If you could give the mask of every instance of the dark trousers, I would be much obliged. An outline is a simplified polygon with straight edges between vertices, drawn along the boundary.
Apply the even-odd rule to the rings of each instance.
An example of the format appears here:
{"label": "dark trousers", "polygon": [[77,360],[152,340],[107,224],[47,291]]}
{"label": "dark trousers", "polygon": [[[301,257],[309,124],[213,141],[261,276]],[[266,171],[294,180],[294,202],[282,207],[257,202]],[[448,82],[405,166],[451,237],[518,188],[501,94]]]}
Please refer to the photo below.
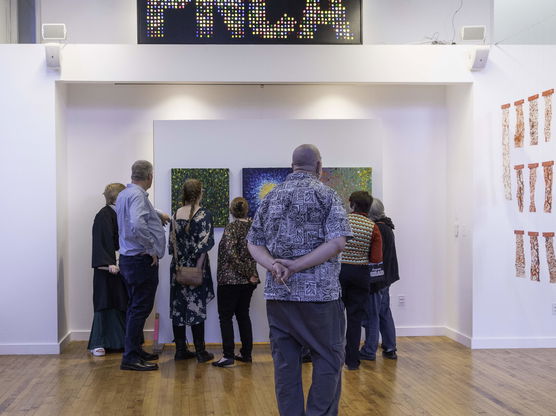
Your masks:
{"label": "dark trousers", "polygon": [[365,342],[360,352],[370,357],[375,357],[378,346],[379,331],[382,337],[382,347],[384,351],[396,351],[396,333],[395,326],[390,307],[389,286],[369,295],[366,313],[367,316],[363,323],[366,333]]}
{"label": "dark trousers", "polygon": [[225,358],[234,358],[234,351],[235,347],[233,323],[232,319],[235,314],[238,326],[242,345],[240,352],[243,357],[251,357],[253,344],[252,327],[249,315],[249,310],[252,294],[255,286],[251,284],[243,284],[241,285],[219,285],[217,294],[218,296],[218,309],[223,346],[223,354]]}
{"label": "dark trousers", "polygon": [[[193,337],[193,341],[195,348],[198,353],[205,351],[205,322],[203,321],[198,324],[191,326],[191,330]],[[173,325],[174,342],[175,342],[177,348],[186,348],[186,327]]]}
{"label": "dark trousers", "polygon": [[[267,305],[267,315],[269,324],[271,347],[274,365],[276,395],[280,416],[298,416],[337,415],[341,389],[341,378],[344,359],[344,339],[345,329],[344,308],[341,300],[326,302],[293,302],[268,300]],[[312,382],[305,411],[301,372],[302,364],[301,346],[307,346],[311,352],[313,365]]]}
{"label": "dark trousers", "polygon": [[124,279],[129,298],[126,319],[125,351],[122,360],[124,362],[135,362],[139,360],[139,353],[143,339],[143,331],[145,322],[153,308],[156,291],[158,283],[158,265],[151,266],[152,258],[146,255],[130,256],[121,255],[119,262],[120,270]]}
{"label": "dark trousers", "polygon": [[361,340],[361,326],[365,316],[365,308],[368,300],[370,287],[369,278],[369,269],[367,265],[358,265],[342,264],[340,275],[340,281],[342,288],[342,297],[346,310],[347,321],[346,340],[346,353],[345,362],[350,367],[357,367],[360,365],[359,352],[359,348]]}

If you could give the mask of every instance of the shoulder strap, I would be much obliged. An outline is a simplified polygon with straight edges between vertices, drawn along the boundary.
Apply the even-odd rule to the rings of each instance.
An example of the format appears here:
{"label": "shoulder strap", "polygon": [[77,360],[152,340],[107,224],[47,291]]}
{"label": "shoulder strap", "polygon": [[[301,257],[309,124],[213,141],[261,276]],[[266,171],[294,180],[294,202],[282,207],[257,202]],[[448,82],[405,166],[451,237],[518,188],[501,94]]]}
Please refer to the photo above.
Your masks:
{"label": "shoulder strap", "polygon": [[173,251],[174,259],[176,266],[178,265],[179,261],[178,262],[177,245],[177,237],[176,230],[177,226],[176,217],[175,219],[176,215],[175,213],[172,217],[172,230],[171,237],[173,241]]}

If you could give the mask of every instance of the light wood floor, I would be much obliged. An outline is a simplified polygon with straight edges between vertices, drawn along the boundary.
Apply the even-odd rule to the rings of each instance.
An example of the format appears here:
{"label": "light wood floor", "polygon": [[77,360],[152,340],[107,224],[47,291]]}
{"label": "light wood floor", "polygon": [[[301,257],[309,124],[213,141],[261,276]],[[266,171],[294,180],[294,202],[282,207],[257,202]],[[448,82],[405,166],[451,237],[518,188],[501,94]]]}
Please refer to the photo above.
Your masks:
{"label": "light wood floor", "polygon": [[[93,358],[85,350],[85,342],[73,342],[61,356],[0,356],[0,414],[7,415],[218,415],[277,415],[273,386],[273,368],[268,346],[255,346],[253,365],[239,363],[235,368],[220,369],[191,360],[175,363],[173,359],[173,346],[166,346],[160,360],[161,371],[144,373],[119,370],[120,354],[112,354],[102,358]],[[364,361],[359,371],[344,371],[340,415],[556,415],[556,350],[497,350],[471,351],[446,338],[440,337],[399,338],[399,358],[397,362],[378,358],[376,362]],[[305,386],[310,384],[311,364],[305,364],[303,373]],[[219,356],[221,351],[217,347],[209,349]]]}

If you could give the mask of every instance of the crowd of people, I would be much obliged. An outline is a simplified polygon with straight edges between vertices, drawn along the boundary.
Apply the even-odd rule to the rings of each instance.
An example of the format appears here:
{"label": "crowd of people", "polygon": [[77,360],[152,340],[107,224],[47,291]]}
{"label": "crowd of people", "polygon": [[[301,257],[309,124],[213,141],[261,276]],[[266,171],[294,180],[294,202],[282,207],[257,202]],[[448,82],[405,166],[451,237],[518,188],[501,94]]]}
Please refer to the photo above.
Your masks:
{"label": "crowd of people", "polygon": [[[212,215],[202,204],[203,186],[199,180],[189,178],[183,185],[181,207],[170,216],[154,209],[146,193],[153,181],[153,165],[141,159],[133,164],[130,185],[114,183],[107,186],[104,193],[106,204],[96,215],[93,226],[93,251],[92,256],[94,317],[88,348],[94,356],[103,356],[107,350],[123,351],[120,368],[124,370],[149,371],[158,369],[158,355],[144,350],[143,327],[153,307],[158,281],[158,261],[166,252],[165,225],[169,228],[168,251],[172,258],[170,269],[170,316],[176,349],[174,357],[176,361],[196,358],[199,363],[211,362],[215,367],[232,368],[237,360],[249,364],[252,360],[253,336],[249,311],[252,295],[260,281],[256,263],[267,269],[264,292],[275,373],[275,389],[280,415],[337,414],[341,388],[341,369],[358,370],[361,360],[375,360],[380,333],[382,340],[382,355],[389,359],[397,359],[395,328],[389,304],[389,288],[399,277],[392,221],[386,216],[382,202],[363,190],[355,190],[349,199],[351,212],[347,214],[337,193],[319,180],[322,168],[320,151],[314,145],[301,145],[294,150],[292,158],[293,172],[264,198],[253,219],[247,217],[249,210],[248,202],[242,197],[234,198],[229,206],[233,219],[225,228],[218,248],[217,283],[216,293],[223,351],[222,357],[216,361],[205,345],[205,323],[208,303],[216,297],[208,254],[215,244]],[[313,379],[306,405],[301,382],[301,364],[309,361],[313,362]],[[241,343],[239,354],[235,354],[233,316],[237,321]],[[193,338],[194,352],[189,349],[186,337],[186,326],[190,327]],[[365,327],[365,342],[360,349],[362,328]]]}

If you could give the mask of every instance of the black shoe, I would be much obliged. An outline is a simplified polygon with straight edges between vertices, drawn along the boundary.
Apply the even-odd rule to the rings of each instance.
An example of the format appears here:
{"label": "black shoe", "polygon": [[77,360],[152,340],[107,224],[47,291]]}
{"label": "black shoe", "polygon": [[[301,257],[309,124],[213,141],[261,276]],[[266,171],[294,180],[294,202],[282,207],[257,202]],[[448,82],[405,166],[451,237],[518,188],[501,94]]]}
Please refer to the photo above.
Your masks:
{"label": "black shoe", "polygon": [[212,363],[213,366],[223,368],[229,368],[235,366],[234,359],[233,359],[222,357],[219,361],[213,362]]}
{"label": "black shoe", "polygon": [[369,355],[360,351],[359,355],[359,359],[361,360],[374,361],[376,360],[376,356],[374,355]]}
{"label": "black shoe", "polygon": [[139,356],[142,360],[147,361],[152,361],[160,359],[158,354],[152,354],[142,350],[139,351]]}
{"label": "black shoe", "polygon": [[196,354],[197,359],[198,363],[203,363],[211,360],[214,359],[214,354],[210,353],[205,350]]}
{"label": "black shoe", "polygon": [[382,357],[392,360],[397,360],[397,357],[396,350],[392,350],[390,351],[383,351],[382,355],[384,356]]}
{"label": "black shoe", "polygon": [[121,370],[144,371],[149,371],[158,370],[159,366],[155,363],[150,363],[145,361],[141,359],[137,360],[139,361],[133,362],[123,362],[122,360],[120,367]]}
{"label": "black shoe", "polygon": [[196,357],[196,355],[194,352],[190,351],[186,348],[184,349],[176,350],[176,352],[174,358],[176,361],[180,360],[184,360],[191,359]]}
{"label": "black shoe", "polygon": [[346,364],[347,371],[348,370],[352,371],[359,370],[359,365],[348,365]]}
{"label": "black shoe", "polygon": [[245,357],[241,355],[236,355],[235,354],[234,359],[241,362],[250,363],[252,362],[252,357],[250,356],[245,356]]}

